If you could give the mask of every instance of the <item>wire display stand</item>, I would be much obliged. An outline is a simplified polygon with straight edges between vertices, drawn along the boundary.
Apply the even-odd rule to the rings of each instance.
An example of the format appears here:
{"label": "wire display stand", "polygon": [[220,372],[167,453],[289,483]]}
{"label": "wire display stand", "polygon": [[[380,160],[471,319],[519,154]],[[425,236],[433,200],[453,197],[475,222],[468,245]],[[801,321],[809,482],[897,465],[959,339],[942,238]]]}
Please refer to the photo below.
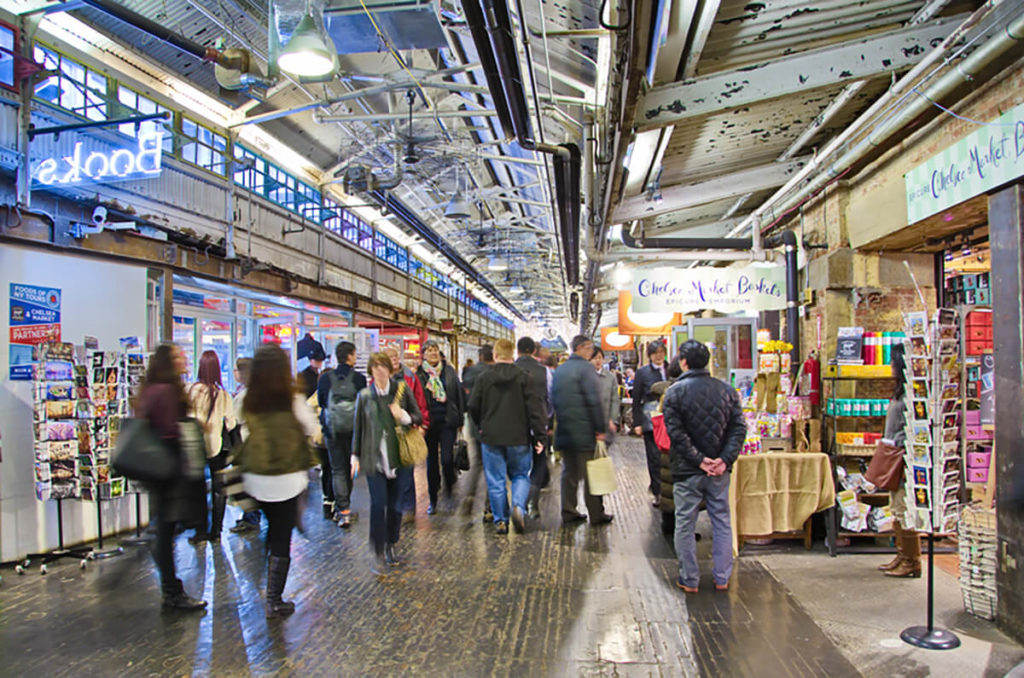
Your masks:
{"label": "wire display stand", "polygon": [[84,569],[89,561],[94,560],[96,556],[92,547],[76,547],[66,548],[64,544],[62,498],[57,498],[58,548],[49,552],[28,554],[22,562],[15,566],[15,571],[19,574],[24,574],[34,561],[40,561],[40,574],[45,575],[48,571],[47,564],[63,559],[79,560],[79,568]]}
{"label": "wire display stand", "polygon": [[93,552],[90,560],[95,560],[104,559],[121,555],[124,553],[123,547],[119,545],[115,548],[104,551],[103,526],[101,504],[101,500],[97,498],[95,502],[96,506],[97,522],[97,534],[98,532],[97,547]]}
{"label": "wire display stand", "polygon": [[125,537],[121,541],[121,546],[144,546],[149,544],[150,540],[149,538],[142,536],[141,525],[141,492],[134,492],[135,524],[135,532],[134,536]]}

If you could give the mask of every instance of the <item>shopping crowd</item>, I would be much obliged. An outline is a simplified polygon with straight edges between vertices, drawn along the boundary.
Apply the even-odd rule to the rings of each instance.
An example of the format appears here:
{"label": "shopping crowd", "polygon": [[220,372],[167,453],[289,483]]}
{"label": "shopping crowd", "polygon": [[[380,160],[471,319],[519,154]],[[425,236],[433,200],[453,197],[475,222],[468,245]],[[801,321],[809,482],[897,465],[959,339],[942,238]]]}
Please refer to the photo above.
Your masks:
{"label": "shopping crowd", "polygon": [[[569,354],[558,361],[529,337],[482,346],[477,363],[467,365],[460,378],[435,341],[425,341],[420,358],[405,365],[394,348],[369,355],[365,375],[357,367],[356,345],[342,340],[334,349],[335,366],[325,370],[327,356],[321,344],[308,336],[299,342],[298,354],[309,365],[293,377],[290,356],[276,344],[265,344],[235,364],[236,393],[230,395],[222,383],[220,362],[214,350],[202,353],[196,383],[185,385],[186,359],[176,345],[163,344],[154,352],[135,402],[135,416],[148,422],[182,469],[172,479],[148,484],[154,509],[153,555],[159,571],[165,607],[201,610],[208,602],[188,595],[174,572],[174,536],[179,529],[194,529],[191,544],[220,540],[228,495],[249,508],[230,531],[257,534],[265,516],[267,561],[266,615],[273,618],[291,613],[295,606],[282,598],[291,563],[291,534],[298,524],[311,468],[319,465],[324,517],[347,531],[359,517],[351,508],[352,485],[362,476],[368,489],[371,568],[378,577],[403,564],[398,545],[403,525],[414,521],[416,506],[414,464],[425,457],[429,514],[458,510],[469,516],[479,491],[487,492],[483,519],[499,535],[526,531],[539,517],[539,492],[550,483],[552,459],[561,460],[560,507],[562,523],[608,524],[613,520],[599,491],[592,491],[588,462],[602,461],[627,417],[633,434],[644,436],[652,502],[660,503],[662,477],[671,477],[680,588],[695,593],[699,576],[694,531],[699,505],[705,503],[713,526],[713,574],[716,588],[728,588],[732,559],[728,500],[729,472],[743,444],[745,426],[736,392],[708,373],[708,349],[696,341],[685,342],[669,365],[663,343],[650,344],[647,365],[625,378],[586,335],[572,338]],[[454,490],[460,470],[468,471],[462,507],[455,504]],[[184,421],[199,425],[202,444],[191,444]],[[621,412],[622,395],[632,393],[632,409]],[[661,417],[669,443],[655,431]],[[578,510],[581,483],[586,513]]]}

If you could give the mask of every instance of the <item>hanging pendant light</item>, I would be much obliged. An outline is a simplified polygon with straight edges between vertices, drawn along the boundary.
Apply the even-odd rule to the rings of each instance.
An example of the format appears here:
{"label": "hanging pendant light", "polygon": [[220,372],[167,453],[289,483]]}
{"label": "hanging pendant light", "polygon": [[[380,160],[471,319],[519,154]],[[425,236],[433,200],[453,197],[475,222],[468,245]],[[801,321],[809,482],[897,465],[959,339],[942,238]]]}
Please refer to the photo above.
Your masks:
{"label": "hanging pendant light", "polygon": [[470,211],[471,205],[463,196],[461,188],[461,175],[460,166],[456,165],[456,190],[454,194],[445,209],[445,217],[452,219],[467,219],[471,216]]}
{"label": "hanging pendant light", "polygon": [[494,272],[500,272],[507,271],[509,267],[508,261],[502,257],[498,256],[491,256],[488,261],[488,270]]}
{"label": "hanging pendant light", "polygon": [[335,71],[337,50],[323,28],[322,21],[318,22],[307,9],[285,46],[281,51],[277,62],[281,70],[296,76],[310,78],[322,77]]}

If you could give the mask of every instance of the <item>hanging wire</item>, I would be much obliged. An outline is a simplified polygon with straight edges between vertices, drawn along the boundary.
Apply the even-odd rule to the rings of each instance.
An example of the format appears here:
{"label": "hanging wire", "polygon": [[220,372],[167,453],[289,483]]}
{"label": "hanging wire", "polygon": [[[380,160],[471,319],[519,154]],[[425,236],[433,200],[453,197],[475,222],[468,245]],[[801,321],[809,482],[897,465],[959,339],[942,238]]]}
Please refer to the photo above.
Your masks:
{"label": "hanging wire", "polygon": [[1020,123],[1014,122],[1001,123],[996,121],[990,122],[983,122],[958,114],[935,101],[930,98],[916,88],[910,90],[927,101],[938,109],[955,118],[966,122],[985,127],[1015,127]]}

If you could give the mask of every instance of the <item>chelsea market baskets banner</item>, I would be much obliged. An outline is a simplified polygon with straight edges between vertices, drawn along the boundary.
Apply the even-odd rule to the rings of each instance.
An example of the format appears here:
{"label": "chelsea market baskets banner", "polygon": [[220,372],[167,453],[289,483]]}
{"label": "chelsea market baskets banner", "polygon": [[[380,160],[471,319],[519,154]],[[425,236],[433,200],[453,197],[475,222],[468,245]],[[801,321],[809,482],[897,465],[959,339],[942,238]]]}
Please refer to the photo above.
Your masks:
{"label": "chelsea market baskets banner", "polygon": [[908,224],[911,224],[1024,175],[1024,103],[1002,115],[989,125],[980,127],[976,131],[909,172],[905,176]]}
{"label": "chelsea market baskets banner", "polygon": [[761,267],[751,265],[743,268],[722,268],[708,267],[686,268],[662,268],[634,271],[631,289],[633,310],[637,312],[691,312],[709,309],[725,313],[780,310],[786,308],[785,268],[781,266]]}

